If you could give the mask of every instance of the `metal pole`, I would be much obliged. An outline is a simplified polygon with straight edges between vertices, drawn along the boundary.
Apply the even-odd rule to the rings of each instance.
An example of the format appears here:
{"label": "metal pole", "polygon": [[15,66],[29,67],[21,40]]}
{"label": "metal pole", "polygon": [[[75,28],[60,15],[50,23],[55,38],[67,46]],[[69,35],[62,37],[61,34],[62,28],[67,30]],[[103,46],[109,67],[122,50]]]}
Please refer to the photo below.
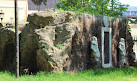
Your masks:
{"label": "metal pole", "polygon": [[16,44],[16,65],[17,63],[16,72],[16,77],[19,78],[19,41],[18,28],[18,13],[17,0],[14,0],[15,4],[15,30]]}

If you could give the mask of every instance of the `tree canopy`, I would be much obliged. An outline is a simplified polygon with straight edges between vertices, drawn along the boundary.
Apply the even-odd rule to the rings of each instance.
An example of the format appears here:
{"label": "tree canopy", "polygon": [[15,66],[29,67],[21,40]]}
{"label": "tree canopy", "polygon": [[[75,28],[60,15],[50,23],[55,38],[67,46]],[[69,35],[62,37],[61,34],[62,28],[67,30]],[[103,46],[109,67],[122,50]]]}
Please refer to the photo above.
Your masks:
{"label": "tree canopy", "polygon": [[70,11],[74,11],[82,13],[92,14],[94,15],[98,15],[105,16],[103,15],[110,16],[122,16],[123,14],[122,12],[126,10],[128,7],[129,6],[121,3],[117,0],[58,0],[60,1],[56,6],[56,8],[65,10]]}
{"label": "tree canopy", "polygon": [[36,5],[41,5],[43,3],[46,7],[47,3],[47,0],[30,0]]}
{"label": "tree canopy", "polygon": [[42,3],[46,6],[47,5],[47,1],[49,0],[31,0],[34,4],[38,6],[38,12],[40,10],[40,6]]}

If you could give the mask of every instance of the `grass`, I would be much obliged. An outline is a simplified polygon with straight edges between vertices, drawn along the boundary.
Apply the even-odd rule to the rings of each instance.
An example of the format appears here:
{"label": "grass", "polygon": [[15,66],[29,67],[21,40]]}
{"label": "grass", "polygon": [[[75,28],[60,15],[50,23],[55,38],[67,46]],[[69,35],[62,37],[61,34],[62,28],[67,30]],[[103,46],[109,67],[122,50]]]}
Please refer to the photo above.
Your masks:
{"label": "grass", "polygon": [[0,72],[0,81],[137,81],[137,68],[129,67],[131,68],[121,68],[105,69],[94,69],[96,70],[92,69],[87,71],[79,72],[75,74],[65,73],[65,72],[61,74],[52,74],[41,72],[39,72],[35,75],[21,75],[19,79],[16,79],[15,74],[13,74],[9,72],[5,71],[6,72]]}

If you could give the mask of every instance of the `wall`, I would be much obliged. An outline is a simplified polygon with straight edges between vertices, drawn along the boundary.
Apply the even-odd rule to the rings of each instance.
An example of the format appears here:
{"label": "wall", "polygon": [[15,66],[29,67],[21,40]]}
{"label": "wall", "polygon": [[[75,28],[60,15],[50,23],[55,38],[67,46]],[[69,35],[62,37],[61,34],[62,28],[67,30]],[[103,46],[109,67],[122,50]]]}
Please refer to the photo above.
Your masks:
{"label": "wall", "polygon": [[[0,11],[1,9],[4,13],[4,17],[3,22],[14,22],[14,16],[15,18],[14,11],[14,0],[0,0]],[[25,21],[27,17],[28,7],[27,3],[28,4],[27,0],[17,0],[18,2],[18,13],[19,21]]]}

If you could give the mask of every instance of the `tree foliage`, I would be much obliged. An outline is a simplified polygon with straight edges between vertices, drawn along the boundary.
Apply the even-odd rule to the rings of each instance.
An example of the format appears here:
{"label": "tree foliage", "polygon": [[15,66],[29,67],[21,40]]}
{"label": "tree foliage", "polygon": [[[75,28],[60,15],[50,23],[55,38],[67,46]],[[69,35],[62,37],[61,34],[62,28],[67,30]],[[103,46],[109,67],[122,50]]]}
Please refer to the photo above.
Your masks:
{"label": "tree foliage", "polygon": [[129,19],[130,24],[137,24],[137,18],[135,18],[134,22],[133,20],[129,18],[128,21]]}
{"label": "tree foliage", "polygon": [[41,5],[43,3],[46,7],[47,3],[47,0],[30,0],[36,5]]}
{"label": "tree foliage", "polygon": [[128,5],[125,5],[121,3],[117,0],[58,0],[60,1],[56,6],[56,8],[65,10],[70,11],[75,11],[77,12],[90,14],[99,15],[104,16],[102,15],[111,16],[122,16],[123,14],[122,12],[126,10],[128,7]]}
{"label": "tree foliage", "polygon": [[40,6],[42,3],[46,6],[47,5],[47,1],[49,0],[31,0],[34,4],[38,6],[38,12],[40,10]]}

